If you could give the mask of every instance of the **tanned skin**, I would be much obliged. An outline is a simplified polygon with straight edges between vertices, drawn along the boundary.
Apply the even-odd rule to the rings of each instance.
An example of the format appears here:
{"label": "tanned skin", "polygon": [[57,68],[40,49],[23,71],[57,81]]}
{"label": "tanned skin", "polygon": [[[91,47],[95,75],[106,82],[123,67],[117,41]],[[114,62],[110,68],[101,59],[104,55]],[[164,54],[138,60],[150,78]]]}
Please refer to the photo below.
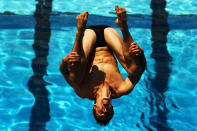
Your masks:
{"label": "tanned skin", "polygon": [[[126,17],[126,11],[123,7],[115,6],[115,9],[117,14],[117,18],[115,22],[121,30],[123,36],[123,40],[119,33],[113,28],[109,27],[104,29],[104,35],[107,46],[103,47],[99,47],[95,48],[96,39],[96,35],[94,31],[90,29],[85,29],[88,18],[88,12],[83,12],[77,16],[77,24],[76,39],[71,53],[64,57],[60,65],[60,70],[66,80],[71,86],[75,91],[78,96],[82,98],[86,98],[97,101],[94,106],[100,114],[107,112],[111,103],[111,98],[117,98],[130,93],[133,89],[136,84],[140,79],[142,74],[146,67],[146,61],[143,50],[137,43],[135,43],[128,29]],[[128,73],[128,77],[124,80],[118,68],[116,58],[115,60],[114,54],[118,58],[119,62]]]}

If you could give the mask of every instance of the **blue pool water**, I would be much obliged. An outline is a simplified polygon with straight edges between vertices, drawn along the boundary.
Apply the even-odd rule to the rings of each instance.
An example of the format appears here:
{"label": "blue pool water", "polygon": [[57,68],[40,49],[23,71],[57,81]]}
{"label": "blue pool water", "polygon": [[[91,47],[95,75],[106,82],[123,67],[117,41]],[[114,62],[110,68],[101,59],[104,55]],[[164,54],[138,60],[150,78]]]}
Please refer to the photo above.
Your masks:
{"label": "blue pool water", "polygon": [[[15,0],[0,0],[0,9],[0,73],[0,130],[5,131],[42,131],[46,130],[51,131],[76,131],[80,130],[89,131],[171,131],[193,131],[197,130],[197,117],[196,113],[197,109],[197,52],[197,18],[196,14],[197,10],[197,1],[193,0],[181,2],[177,0],[172,1],[166,0],[166,8],[162,8],[164,0],[138,0],[140,1],[128,0],[123,2],[119,1],[107,1],[102,0],[98,3],[87,0],[79,4],[79,0],[67,1],[52,0],[52,14],[50,8],[46,8],[48,0],[42,0],[45,2],[30,0],[26,2]],[[109,124],[104,127],[97,124],[92,115],[92,107],[94,102],[87,99],[82,99],[78,97],[59,72],[59,65],[63,57],[71,51],[75,38],[76,25],[75,20],[77,13],[87,10],[91,13],[87,25],[98,24],[108,24],[120,31],[114,23],[115,17],[113,8],[117,4],[126,7],[129,15],[128,18],[129,29],[135,41],[144,49],[147,60],[147,69],[133,91],[129,95],[113,100],[115,114]],[[123,77],[126,78],[127,74],[119,64]],[[35,6],[40,3],[43,6]],[[165,16],[168,11],[168,17]],[[161,13],[157,14],[158,10]],[[42,7],[39,11],[39,7]],[[48,20],[47,16],[50,16]]]}

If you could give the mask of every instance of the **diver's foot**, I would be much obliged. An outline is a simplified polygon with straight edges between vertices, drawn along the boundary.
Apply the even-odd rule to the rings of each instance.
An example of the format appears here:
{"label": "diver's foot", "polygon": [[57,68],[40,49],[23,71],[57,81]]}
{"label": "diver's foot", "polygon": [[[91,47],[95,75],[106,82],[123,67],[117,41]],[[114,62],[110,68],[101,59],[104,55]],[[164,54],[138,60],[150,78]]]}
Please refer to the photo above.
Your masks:
{"label": "diver's foot", "polygon": [[121,7],[117,5],[116,4],[115,8],[117,16],[118,17],[115,22],[118,26],[121,30],[122,29],[127,28],[127,24],[126,21],[127,23],[126,16],[126,12],[125,8]]}
{"label": "diver's foot", "polygon": [[80,14],[76,17],[77,23],[77,33],[81,33],[84,32],[88,18],[88,12],[87,11]]}

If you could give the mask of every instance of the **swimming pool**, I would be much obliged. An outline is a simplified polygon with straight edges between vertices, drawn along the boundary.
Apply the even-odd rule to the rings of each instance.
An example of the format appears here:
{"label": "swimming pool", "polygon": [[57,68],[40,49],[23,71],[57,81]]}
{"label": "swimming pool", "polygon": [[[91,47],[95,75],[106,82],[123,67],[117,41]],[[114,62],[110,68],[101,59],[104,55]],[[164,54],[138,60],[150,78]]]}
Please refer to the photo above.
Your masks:
{"label": "swimming pool", "polygon": [[[197,107],[197,91],[195,88],[197,84],[197,44],[197,25],[196,8],[197,2],[193,0],[181,2],[177,0],[172,1],[166,0],[166,6],[165,11],[163,5],[165,1],[161,0],[157,1],[141,0],[137,2],[133,0],[128,0],[124,2],[107,2],[103,0],[97,4],[96,1],[87,1],[80,3],[76,0],[71,2],[65,1],[61,2],[56,0],[47,3],[47,0],[39,1],[30,0],[27,2],[12,0],[9,1],[3,0],[0,3],[0,43],[1,41],[0,50],[0,99],[1,103],[0,108],[0,130],[10,131],[43,130],[56,131],[73,130],[120,131],[118,130],[129,131],[153,130],[164,131],[169,130],[192,131],[196,130],[197,124],[197,118],[195,114]],[[87,25],[98,24],[107,24],[118,29],[114,23],[115,17],[113,8],[117,4],[126,7],[129,13],[128,22],[132,36],[137,43],[144,48],[146,59],[147,57],[147,69],[131,94],[113,100],[115,114],[110,123],[104,127],[99,126],[95,121],[92,114],[92,109],[93,101],[79,98],[65,81],[59,71],[59,65],[63,57],[70,52],[74,42],[76,29],[75,18],[78,12],[86,10],[91,11]],[[120,67],[121,72],[125,78],[127,73]],[[52,4],[52,15],[50,8],[49,4]],[[41,5],[36,7],[36,4]]]}

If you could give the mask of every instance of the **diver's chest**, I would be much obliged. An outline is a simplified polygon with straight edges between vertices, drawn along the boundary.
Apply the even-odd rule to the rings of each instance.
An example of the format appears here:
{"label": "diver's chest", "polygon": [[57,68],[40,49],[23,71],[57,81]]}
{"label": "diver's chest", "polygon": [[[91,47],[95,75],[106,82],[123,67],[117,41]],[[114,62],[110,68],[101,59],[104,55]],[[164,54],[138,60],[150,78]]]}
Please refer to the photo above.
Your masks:
{"label": "diver's chest", "polygon": [[106,64],[99,63],[101,64],[93,65],[85,81],[88,83],[90,83],[92,85],[98,85],[104,82],[105,81],[111,83],[116,83],[120,78],[121,80],[121,75],[116,65],[114,65],[110,63],[104,63]]}

